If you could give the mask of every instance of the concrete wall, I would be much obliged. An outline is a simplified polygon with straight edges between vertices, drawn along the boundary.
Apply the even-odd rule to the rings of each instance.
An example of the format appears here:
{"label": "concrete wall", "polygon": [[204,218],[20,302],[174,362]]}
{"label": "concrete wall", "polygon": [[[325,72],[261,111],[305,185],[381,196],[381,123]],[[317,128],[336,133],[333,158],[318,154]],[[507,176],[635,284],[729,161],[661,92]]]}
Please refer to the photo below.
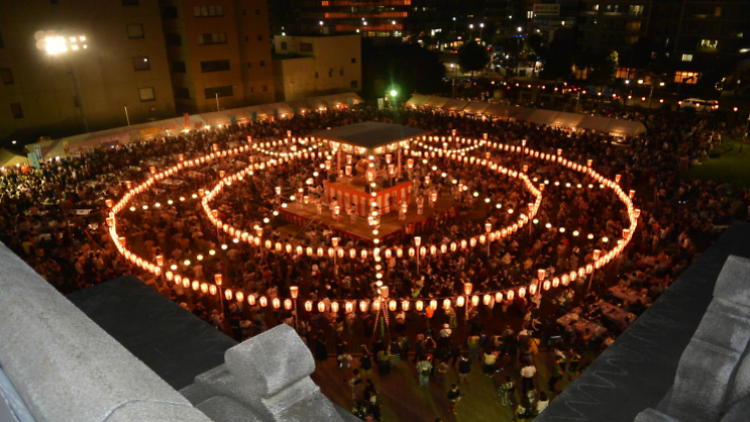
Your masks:
{"label": "concrete wall", "polygon": [[[343,35],[339,36],[274,36],[275,53],[280,57],[274,61],[274,66],[280,66],[274,73],[276,87],[283,87],[283,93],[277,94],[277,101],[287,101],[291,99],[345,92],[360,92],[362,84],[361,57],[361,40],[359,35]],[[309,61],[301,61],[299,57],[315,59],[311,70]],[[313,47],[311,52],[308,48],[302,49],[303,45]],[[291,58],[280,58],[284,56]]]}
{"label": "concrete wall", "polygon": [[154,421],[209,422],[209,418],[196,409],[181,395],[138,360],[58,292],[4,245],[0,244],[0,353],[0,364],[35,419],[40,422],[95,422]]}
{"label": "concrete wall", "polygon": [[[131,122],[138,123],[151,119],[163,119],[174,115],[175,109],[157,0],[141,0],[137,6],[124,6],[121,1],[81,0],[62,0],[53,4],[48,0],[0,1],[0,68],[10,69],[13,76],[13,84],[0,84],[0,139],[33,139],[43,135],[58,137],[70,132],[84,132],[80,109],[76,107],[74,84],[69,70],[71,65],[78,82],[82,105],[91,131],[126,124],[124,107],[128,106]],[[52,30],[87,36],[88,49],[53,57],[36,48],[35,31]],[[132,59],[141,56],[149,57],[150,70],[135,72]],[[143,28],[143,38],[128,38],[127,24],[140,24]],[[138,88],[154,88],[154,101],[141,101]],[[23,118],[15,118],[11,110],[11,103],[21,103]]]}
{"label": "concrete wall", "polygon": [[[190,99],[175,98],[178,111],[191,113],[217,111],[215,97],[206,98],[205,89],[232,85],[232,96],[219,97],[219,108],[224,109],[273,102],[275,98],[267,4],[260,0],[165,0],[161,3],[166,7],[174,7],[177,11],[177,18],[163,20],[164,34],[178,34],[181,40],[181,46],[169,45],[167,49],[170,65],[175,61],[185,62],[186,73],[175,72],[171,68],[175,91],[186,87],[189,91]],[[202,73],[201,62],[229,59],[230,70]],[[195,15],[195,7],[222,6],[223,16],[200,17]],[[227,42],[216,44],[201,44],[199,40],[203,34],[224,34]]]}

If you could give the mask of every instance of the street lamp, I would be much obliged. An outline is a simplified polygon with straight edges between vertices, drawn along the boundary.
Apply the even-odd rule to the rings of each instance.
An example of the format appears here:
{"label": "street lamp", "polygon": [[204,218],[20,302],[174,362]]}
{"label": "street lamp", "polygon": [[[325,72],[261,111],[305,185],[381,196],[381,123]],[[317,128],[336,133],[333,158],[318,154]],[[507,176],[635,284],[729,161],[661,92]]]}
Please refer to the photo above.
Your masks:
{"label": "street lamp", "polygon": [[[74,36],[58,34],[53,30],[43,31],[40,30],[35,33],[36,45],[38,49],[43,50],[50,56],[57,56],[62,57],[69,52],[75,52],[87,49],[87,45],[88,41],[85,35]],[[83,100],[80,95],[78,84],[71,61],[69,58],[66,63],[72,79],[82,121],[84,125],[85,132],[89,133],[89,129],[83,106]]]}
{"label": "street lamp", "polygon": [[484,23],[481,23],[479,24],[480,28],[480,44],[483,38],[483,33]]}
{"label": "street lamp", "polygon": [[324,32],[324,23],[321,19],[321,21],[319,21],[319,23],[321,34]]}

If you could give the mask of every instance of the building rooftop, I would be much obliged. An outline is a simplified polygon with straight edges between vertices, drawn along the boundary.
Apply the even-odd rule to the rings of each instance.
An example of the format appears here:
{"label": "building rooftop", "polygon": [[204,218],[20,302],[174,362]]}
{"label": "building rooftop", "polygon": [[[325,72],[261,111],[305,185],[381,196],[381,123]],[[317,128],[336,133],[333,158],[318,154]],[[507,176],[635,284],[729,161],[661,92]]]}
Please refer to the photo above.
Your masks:
{"label": "building rooftop", "polygon": [[338,127],[332,129],[313,132],[311,136],[340,142],[345,144],[372,149],[409,139],[428,134],[429,132],[416,128],[395,124],[375,122],[364,122]]}

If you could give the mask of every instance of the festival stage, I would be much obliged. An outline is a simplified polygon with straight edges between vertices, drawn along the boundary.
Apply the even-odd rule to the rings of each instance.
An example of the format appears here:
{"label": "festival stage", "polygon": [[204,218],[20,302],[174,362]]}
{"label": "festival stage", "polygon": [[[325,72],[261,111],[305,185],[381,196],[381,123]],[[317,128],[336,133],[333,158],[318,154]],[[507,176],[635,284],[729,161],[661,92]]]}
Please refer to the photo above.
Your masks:
{"label": "festival stage", "polygon": [[398,212],[394,211],[381,215],[378,235],[373,234],[373,227],[369,226],[367,220],[359,215],[353,225],[349,215],[343,214],[339,217],[338,222],[334,220],[331,210],[325,205],[321,214],[318,215],[316,206],[312,204],[307,205],[295,204],[279,210],[279,217],[288,222],[302,228],[308,225],[316,225],[326,227],[335,232],[338,237],[364,241],[372,244],[374,239],[387,240],[405,238],[407,226],[411,226],[413,233],[420,233],[435,225],[435,215],[448,213],[453,203],[453,199],[449,196],[439,196],[435,209],[425,205],[423,215],[417,215],[417,206],[413,202],[409,204],[409,211],[406,215],[406,220],[400,221]]}

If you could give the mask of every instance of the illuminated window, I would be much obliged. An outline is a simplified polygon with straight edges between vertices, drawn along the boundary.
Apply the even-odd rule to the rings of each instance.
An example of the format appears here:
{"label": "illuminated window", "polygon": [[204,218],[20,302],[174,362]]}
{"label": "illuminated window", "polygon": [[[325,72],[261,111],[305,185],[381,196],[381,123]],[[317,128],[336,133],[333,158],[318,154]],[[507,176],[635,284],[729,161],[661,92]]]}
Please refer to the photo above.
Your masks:
{"label": "illuminated window", "polygon": [[216,6],[213,5],[209,6],[194,6],[194,17],[217,17],[224,16],[224,11],[223,6]]}
{"label": "illuminated window", "polygon": [[329,2],[328,0],[324,0],[321,2],[322,6],[329,6]]}
{"label": "illuminated window", "polygon": [[691,62],[693,59],[693,55],[691,54],[683,54],[681,60],[684,62]]}
{"label": "illuminated window", "polygon": [[640,31],[642,22],[640,21],[631,21],[626,24],[626,30],[629,31]]}
{"label": "illuminated window", "polygon": [[644,12],[644,6],[642,5],[630,5],[629,8],[629,15],[636,16],[641,16]]}
{"label": "illuminated window", "polygon": [[144,102],[150,101],[154,101],[155,99],[154,89],[151,87],[147,87],[149,88],[139,88],[139,96],[141,101]]}
{"label": "illuminated window", "polygon": [[706,50],[713,51],[717,49],[718,45],[718,40],[702,39],[700,44],[700,48],[704,50]]}
{"label": "illuminated window", "polygon": [[140,39],[144,38],[144,32],[142,24],[130,24],[126,25],[127,34],[129,39]]}
{"label": "illuminated window", "polygon": [[674,82],[679,83],[692,84],[696,84],[701,74],[697,72],[677,71],[675,74]]}

